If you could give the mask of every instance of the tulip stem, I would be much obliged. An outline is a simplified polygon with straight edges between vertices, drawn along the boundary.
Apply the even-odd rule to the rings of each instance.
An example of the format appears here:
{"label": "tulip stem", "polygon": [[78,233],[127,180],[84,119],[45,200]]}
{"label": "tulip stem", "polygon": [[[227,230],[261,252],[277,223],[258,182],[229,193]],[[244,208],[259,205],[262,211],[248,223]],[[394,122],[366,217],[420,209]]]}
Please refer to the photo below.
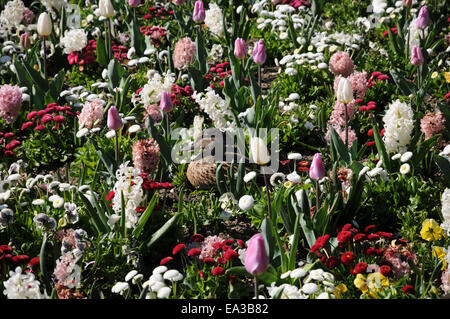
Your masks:
{"label": "tulip stem", "polygon": [[256,276],[254,276],[254,287],[255,299],[259,299],[258,292],[258,281]]}
{"label": "tulip stem", "polygon": [[119,162],[118,164],[119,152],[119,139],[117,130],[115,130],[115,160],[118,166]]}
{"label": "tulip stem", "polygon": [[266,174],[263,174],[264,178],[266,193],[268,204],[268,211],[269,219],[272,220],[272,212],[271,201],[269,187],[267,180],[267,178]]}
{"label": "tulip stem", "polygon": [[349,146],[348,145],[348,116],[347,105],[345,102],[344,106],[345,104],[345,143],[348,149]]}
{"label": "tulip stem", "polygon": [[261,74],[261,65],[258,65],[258,84],[262,92]]}
{"label": "tulip stem", "polygon": [[113,57],[112,50],[112,43],[111,45],[112,39],[112,29],[111,18],[108,18],[108,57],[110,61]]}
{"label": "tulip stem", "polygon": [[44,65],[43,64],[44,72],[44,76],[45,80],[48,80],[47,67],[47,62],[46,45],[46,38],[44,35],[43,40],[43,47],[44,57],[43,61]]}
{"label": "tulip stem", "polygon": [[320,189],[319,180],[317,180],[316,183],[316,214],[318,213],[319,209],[319,205]]}

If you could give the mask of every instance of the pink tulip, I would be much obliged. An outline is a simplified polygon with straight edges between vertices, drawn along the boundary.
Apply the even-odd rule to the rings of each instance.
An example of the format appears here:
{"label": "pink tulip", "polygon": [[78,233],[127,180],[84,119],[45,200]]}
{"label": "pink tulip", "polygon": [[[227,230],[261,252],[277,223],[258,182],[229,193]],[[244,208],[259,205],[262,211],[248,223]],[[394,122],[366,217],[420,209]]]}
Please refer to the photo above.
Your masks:
{"label": "pink tulip", "polygon": [[245,253],[245,268],[251,275],[257,276],[263,274],[267,270],[269,263],[269,258],[266,251],[263,234],[258,233],[253,236],[250,240],[247,249]]}
{"label": "pink tulip", "polygon": [[120,116],[116,107],[112,105],[108,112],[107,125],[109,129],[114,130],[119,130],[121,127],[122,129],[123,123],[122,119]]}
{"label": "pink tulip", "polygon": [[161,94],[161,98],[159,107],[164,113],[172,111],[174,106],[173,105],[172,100],[169,93],[165,91],[164,90]]}
{"label": "pink tulip", "polygon": [[200,0],[198,0],[195,2],[193,15],[193,20],[198,23],[203,22],[205,18],[205,12],[203,2]]}
{"label": "pink tulip", "polygon": [[237,59],[244,59],[247,54],[247,49],[246,42],[241,38],[237,38],[235,41],[235,43],[234,54]]}
{"label": "pink tulip", "polygon": [[25,50],[29,50],[27,49],[31,48],[31,41],[28,33],[26,32],[20,36],[20,43],[21,47]]}
{"label": "pink tulip", "polygon": [[402,0],[403,6],[408,7],[410,7],[412,4],[412,0]]}
{"label": "pink tulip", "polygon": [[253,50],[253,59],[257,64],[262,65],[266,60],[266,50],[264,45],[263,40],[259,40],[258,43],[257,41]]}
{"label": "pink tulip", "polygon": [[414,46],[413,47],[411,53],[411,63],[416,66],[422,65],[424,62],[424,60],[420,47],[416,45]]}
{"label": "pink tulip", "polygon": [[320,153],[316,153],[313,158],[312,163],[310,167],[310,178],[314,180],[318,180],[324,177],[325,175],[325,169],[324,165],[322,161],[321,155]]}
{"label": "pink tulip", "polygon": [[420,9],[416,23],[417,27],[420,29],[424,29],[429,26],[430,22],[430,20],[429,11],[427,6],[424,6]]}
{"label": "pink tulip", "polygon": [[140,4],[141,6],[141,0],[129,0],[128,2],[130,7],[134,8],[139,6]]}

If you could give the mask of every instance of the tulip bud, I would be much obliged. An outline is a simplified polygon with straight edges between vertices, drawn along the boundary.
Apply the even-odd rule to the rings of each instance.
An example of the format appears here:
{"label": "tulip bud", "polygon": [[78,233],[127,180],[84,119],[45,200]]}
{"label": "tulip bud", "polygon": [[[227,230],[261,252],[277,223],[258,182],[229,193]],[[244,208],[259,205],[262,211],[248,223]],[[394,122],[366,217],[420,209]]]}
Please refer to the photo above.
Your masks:
{"label": "tulip bud", "polygon": [[31,48],[31,41],[28,33],[26,32],[22,34],[21,33],[20,40],[20,46],[25,50],[29,50],[27,49]]}
{"label": "tulip bud", "polygon": [[164,113],[172,111],[174,106],[173,105],[172,100],[169,93],[167,91],[163,91],[161,95],[160,105],[159,106],[160,108]]}
{"label": "tulip bud", "polygon": [[135,8],[139,6],[140,4],[141,6],[141,0],[129,0],[128,2],[130,7]]}
{"label": "tulip bud", "polygon": [[253,59],[257,64],[262,65],[266,60],[266,50],[264,45],[263,40],[260,40],[257,42],[256,43],[252,53],[253,57]]}
{"label": "tulip bud", "polygon": [[424,62],[424,60],[420,47],[416,45],[412,47],[411,54],[411,64],[415,65],[416,66],[422,65]]}
{"label": "tulip bud", "polygon": [[309,172],[310,174],[310,178],[314,180],[319,180],[325,176],[325,169],[324,165],[322,161],[321,155],[320,153],[316,153],[313,158],[310,168]]}
{"label": "tulip bud", "polygon": [[114,16],[114,8],[110,0],[100,0],[99,3],[100,15],[106,18],[110,18]]}
{"label": "tulip bud", "polygon": [[252,137],[250,141],[250,147],[252,160],[259,165],[263,165],[267,164],[270,160],[270,156],[265,142],[264,140],[258,137]]}
{"label": "tulip bud", "polygon": [[266,251],[263,234],[258,233],[253,236],[249,241],[247,249],[245,253],[245,268],[251,275],[257,276],[263,274],[267,270],[269,263],[269,258]]}
{"label": "tulip bud", "polygon": [[120,116],[116,107],[115,106],[111,106],[108,112],[107,125],[109,129],[114,130],[118,130],[122,128],[123,124],[123,122]]}
{"label": "tulip bud", "polygon": [[52,30],[52,22],[50,16],[45,12],[44,12],[39,15],[39,16],[37,24],[37,31],[40,36],[48,36],[51,34]]}
{"label": "tulip bud", "polygon": [[430,20],[429,11],[427,6],[423,6],[420,10],[417,19],[416,24],[418,29],[424,29],[429,26],[430,22]]}
{"label": "tulip bud", "polygon": [[237,38],[235,41],[235,43],[234,54],[237,59],[244,59],[247,54],[247,49],[246,42],[241,38]]}
{"label": "tulip bud", "polygon": [[195,2],[193,15],[193,20],[198,23],[203,22],[205,18],[205,12],[203,2],[200,0],[198,0]]}
{"label": "tulip bud", "polygon": [[341,78],[339,82],[336,94],[337,100],[342,103],[346,104],[352,101],[353,99],[353,92],[350,81],[346,78]]}
{"label": "tulip bud", "polygon": [[412,4],[412,0],[402,0],[403,6],[406,7],[410,7]]}

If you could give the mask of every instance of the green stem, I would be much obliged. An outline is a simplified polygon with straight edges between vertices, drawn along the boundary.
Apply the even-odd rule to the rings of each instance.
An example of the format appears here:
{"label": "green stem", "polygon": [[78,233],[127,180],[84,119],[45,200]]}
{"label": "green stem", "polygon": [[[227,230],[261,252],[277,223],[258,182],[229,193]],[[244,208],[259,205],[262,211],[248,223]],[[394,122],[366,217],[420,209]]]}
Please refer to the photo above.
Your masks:
{"label": "green stem", "polygon": [[268,203],[268,211],[269,219],[272,220],[272,212],[271,201],[269,187],[267,180],[267,178],[266,174],[263,174],[264,178],[265,185],[265,189]]}
{"label": "green stem", "polygon": [[254,289],[255,299],[259,299],[258,292],[258,281],[256,276],[254,276]]}
{"label": "green stem", "polygon": [[345,104],[345,145],[348,147],[346,148],[350,147],[348,145],[348,115],[347,104]]}
{"label": "green stem", "polygon": [[119,157],[119,139],[117,129],[115,132],[115,160],[117,165],[119,165],[118,159]]}
{"label": "green stem", "polygon": [[44,35],[43,40],[43,44],[44,58],[44,62],[43,60],[44,64],[44,76],[46,81],[48,80],[47,67],[47,62],[46,45],[46,38]]}

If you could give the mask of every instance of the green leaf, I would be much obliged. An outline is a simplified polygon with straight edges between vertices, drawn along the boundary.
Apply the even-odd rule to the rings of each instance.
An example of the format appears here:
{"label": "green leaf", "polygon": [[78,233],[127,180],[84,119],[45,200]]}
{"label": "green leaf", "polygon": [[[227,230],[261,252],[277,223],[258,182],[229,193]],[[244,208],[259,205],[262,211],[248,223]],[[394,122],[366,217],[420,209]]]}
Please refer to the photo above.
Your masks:
{"label": "green leaf", "polygon": [[132,234],[136,239],[140,237],[141,233],[148,221],[151,215],[152,214],[158,198],[158,194],[156,191],[153,195],[151,200],[146,209],[139,220],[137,225]]}
{"label": "green leaf", "polygon": [[415,90],[414,85],[413,83],[407,81],[404,76],[399,71],[391,70],[390,69],[390,73],[395,83],[402,93],[404,95],[408,96],[412,94],[415,94]]}
{"label": "green leaf", "polygon": [[392,169],[391,160],[388,153],[387,152],[383,141],[377,126],[374,118],[374,122],[372,126],[374,134],[374,139],[376,143],[376,146],[377,150],[381,157],[385,168],[388,173],[392,173]]}
{"label": "green leaf", "polygon": [[274,238],[268,217],[265,217],[261,225],[261,231],[264,238],[265,246],[270,260],[271,260],[274,254],[275,242]]}
{"label": "green leaf", "polygon": [[65,72],[62,68],[62,70],[60,70],[51,83],[49,89],[49,93],[52,98],[53,98],[53,102],[57,102],[58,99],[63,87],[64,83],[65,76]]}
{"label": "green leaf", "polygon": [[152,247],[163,235],[175,225],[182,214],[178,213],[171,218],[157,231],[151,236],[149,240],[144,243],[145,247],[148,249]]}
{"label": "green leaf", "polygon": [[105,66],[105,68],[108,64],[108,55],[107,50],[105,46],[105,41],[103,38],[99,38],[96,42],[97,44],[96,48],[97,62],[103,66]]}
{"label": "green leaf", "polygon": [[346,146],[340,137],[332,126],[330,126],[331,138],[332,144],[342,159],[346,164],[350,164],[350,156],[348,148]]}
{"label": "green leaf", "polygon": [[450,187],[450,161],[443,157],[438,155],[438,156],[435,157],[436,164],[438,165],[442,173],[444,178],[443,178],[445,183],[447,187]]}

